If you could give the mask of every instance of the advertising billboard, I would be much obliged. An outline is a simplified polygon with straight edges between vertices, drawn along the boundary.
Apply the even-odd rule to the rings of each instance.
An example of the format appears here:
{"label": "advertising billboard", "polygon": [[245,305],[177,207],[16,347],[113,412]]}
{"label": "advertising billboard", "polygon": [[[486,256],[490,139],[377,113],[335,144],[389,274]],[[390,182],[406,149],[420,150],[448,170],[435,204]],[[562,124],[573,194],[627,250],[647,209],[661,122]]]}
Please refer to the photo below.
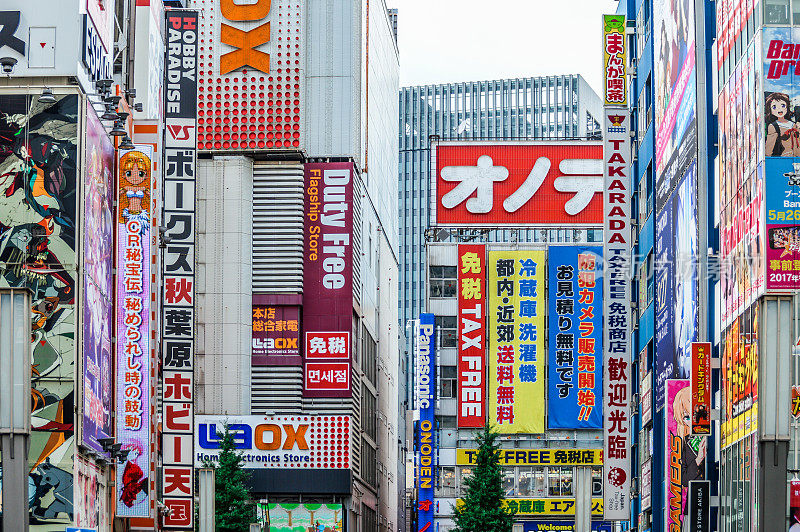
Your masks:
{"label": "advertising billboard", "polygon": [[205,114],[205,120],[198,132],[198,150],[227,150],[297,149],[302,147],[304,134],[305,54],[307,29],[305,3],[288,0],[261,0],[247,3],[224,0],[196,0],[192,5],[199,9],[205,22],[199,29],[199,42],[208,44],[201,47],[200,60],[206,65],[200,72],[201,86],[199,105]]}
{"label": "advertising billboard", "polygon": [[[523,523],[523,532],[548,532],[552,531],[567,532],[573,532],[576,530],[574,522],[568,521],[527,521]],[[591,532],[611,532],[613,529],[613,523],[597,521],[591,521]]]}
{"label": "advertising billboard", "polygon": [[77,243],[82,236],[80,219],[77,215],[80,188],[78,182],[81,107],[78,95],[56,95],[54,103],[38,103],[36,95],[6,94],[0,96],[0,166],[3,174],[0,191],[0,288],[28,287],[31,291],[31,420],[35,429],[30,435],[28,453],[30,523],[51,529],[63,528],[74,519],[73,489],[74,479],[76,380],[78,323],[78,267]]}
{"label": "advertising billboard", "polygon": [[417,526],[419,531],[430,530],[434,525],[437,458],[436,423],[435,418],[436,392],[435,318],[433,314],[425,313],[420,315],[416,333],[416,359],[417,373],[415,397],[419,412],[419,419],[415,424],[415,484],[417,488]]}
{"label": "advertising billboard", "polygon": [[113,434],[112,408],[113,358],[111,340],[113,334],[113,269],[114,265],[113,248],[115,224],[113,219],[114,167],[115,158],[114,147],[92,107],[87,104],[86,123],[84,198],[83,275],[83,415],[82,440],[84,445],[99,452],[103,451],[97,439],[108,438]]}
{"label": "advertising billboard", "polygon": [[603,19],[603,40],[604,50],[603,54],[604,82],[604,105],[626,107],[628,103],[626,69],[627,65],[626,54],[625,16],[604,14]]}
{"label": "advertising billboard", "polygon": [[711,342],[693,342],[691,348],[692,358],[691,387],[692,435],[710,435],[711,415],[711,361],[712,353]]}
{"label": "advertising billboard", "polygon": [[640,382],[641,410],[641,423],[643,426],[652,420],[652,406],[653,402],[652,393],[652,371],[648,371],[646,375]]}
{"label": "advertising billboard", "polygon": [[[603,461],[602,449],[571,449],[500,449],[499,454],[499,465],[508,467],[519,466],[587,466],[602,465]],[[478,449],[456,449],[456,465],[465,466],[475,465],[477,463]]]}
{"label": "advertising billboard", "polygon": [[432,215],[432,224],[446,226],[492,226],[537,224],[550,224],[559,226],[602,223],[602,145],[595,141],[517,141],[513,142],[444,142],[436,145],[436,176],[432,193],[436,200],[436,208]]}
{"label": "advertising billboard", "polygon": [[524,433],[543,433],[545,426],[543,361],[544,357],[545,269],[545,250],[522,250],[518,251],[490,251],[488,255],[489,285],[489,409],[489,420],[501,434]]}
{"label": "advertising billboard", "polygon": [[342,504],[317,503],[313,504],[305,503],[280,504],[276,503],[263,504],[259,503],[260,507],[266,507],[269,518],[269,532],[343,532],[345,513]]}
{"label": "advertising billboard", "polygon": [[767,179],[766,206],[766,289],[772,291],[785,291],[800,288],[800,165],[795,158],[767,157],[765,163]]}
{"label": "advertising billboard", "polygon": [[689,378],[691,371],[691,345],[697,338],[699,324],[698,305],[698,235],[696,161],[689,168],[680,185],[669,199],[663,210],[657,214],[655,233],[655,354],[656,358],[655,383],[655,397],[663,397],[664,381],[670,378]]}
{"label": "advertising billboard", "polygon": [[602,313],[603,291],[602,268],[602,248],[597,246],[549,246],[549,304],[550,344],[548,354],[549,381],[548,400],[548,429],[602,429],[602,352],[603,332]]}
{"label": "advertising billboard", "polygon": [[484,245],[460,244],[458,248],[458,339],[458,428],[479,428],[483,426],[485,419],[486,366],[485,361],[486,337],[486,251]]}
{"label": "advertising billboard", "polygon": [[[515,517],[556,516],[575,516],[575,498],[509,498],[501,500],[501,506],[506,507],[515,512]],[[591,516],[600,518],[603,514],[603,498],[591,498]]]}
{"label": "advertising billboard", "polygon": [[164,239],[167,243],[163,255],[162,345],[162,359],[162,470],[163,502],[170,511],[162,520],[165,529],[192,529],[194,522],[193,499],[194,495],[193,466],[191,451],[194,438],[194,364],[195,282],[196,146],[196,130],[198,106],[197,66],[199,17],[197,11],[170,9],[165,15],[167,43],[164,91],[163,200]]}
{"label": "advertising billboard", "polygon": [[116,315],[117,347],[117,421],[116,440],[129,452],[124,467],[117,467],[117,484],[120,488],[121,495],[117,503],[116,515],[122,517],[147,517],[150,513],[149,495],[150,457],[150,392],[151,304],[150,300],[152,225],[153,207],[152,146],[138,146],[129,150],[119,150],[117,204],[117,257],[116,261],[117,279]]}
{"label": "advertising billboard", "polygon": [[602,399],[603,433],[605,460],[603,469],[604,487],[604,518],[610,520],[627,520],[630,516],[630,498],[631,464],[629,451],[632,441],[630,413],[632,356],[630,332],[633,318],[630,304],[632,271],[631,256],[632,237],[630,225],[631,221],[630,134],[630,114],[628,110],[606,108],[604,112],[603,130],[604,144],[604,228],[603,253],[604,261],[603,284],[603,384]]}
{"label": "advertising billboard", "polygon": [[281,305],[277,304],[265,305],[254,303],[252,307],[252,352],[251,365],[256,366],[281,365],[302,365],[300,346],[300,307],[296,305]]}
{"label": "advertising billboard", "polygon": [[705,463],[708,441],[706,436],[691,436],[691,389],[689,379],[668,379],[665,384],[664,404],[665,408],[665,429],[666,439],[664,452],[665,503],[664,510],[665,530],[684,530],[688,508],[687,501],[690,482],[704,479]]}
{"label": "advertising billboard", "polygon": [[721,347],[721,402],[724,411],[721,425],[720,440],[721,446],[725,448],[756,431],[758,423],[758,356],[759,342],[758,333],[759,305],[755,304],[747,309],[731,323],[722,336]]}
{"label": "advertising billboard", "polygon": [[[741,34],[754,10],[755,5],[761,0],[719,0],[716,6],[717,34],[716,44],[717,46],[717,70],[721,69],[731,50]],[[781,6],[777,5],[773,8],[780,10]]]}
{"label": "advertising billboard", "polygon": [[353,314],[353,264],[354,168],[351,162],[307,163],[304,170],[305,203],[303,300],[304,366],[304,397],[351,397],[351,333]]}
{"label": "advertising billboard", "polygon": [[695,156],[697,136],[696,113],[695,17],[693,0],[676,0],[672,2],[658,2],[654,3],[653,22],[654,43],[655,139],[656,208],[658,212],[683,175],[683,170]]}
{"label": "advertising billboard", "polygon": [[194,464],[201,468],[204,462],[215,462],[219,460],[220,447],[226,424],[233,438],[237,451],[242,453],[243,467],[259,469],[263,468],[278,469],[292,468],[299,469],[349,469],[351,460],[351,421],[349,416],[328,416],[314,415],[292,416],[269,416],[257,415],[247,416],[199,415],[195,417],[196,425],[194,448]]}

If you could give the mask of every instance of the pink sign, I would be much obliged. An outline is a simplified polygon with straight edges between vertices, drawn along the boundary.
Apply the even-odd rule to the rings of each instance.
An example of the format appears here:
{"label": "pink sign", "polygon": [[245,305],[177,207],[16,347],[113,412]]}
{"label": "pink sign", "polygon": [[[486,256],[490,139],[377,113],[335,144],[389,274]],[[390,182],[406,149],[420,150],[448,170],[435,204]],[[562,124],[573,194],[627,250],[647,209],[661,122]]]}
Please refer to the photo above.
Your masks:
{"label": "pink sign", "polygon": [[800,226],[783,224],[768,224],[767,229],[768,236],[766,257],[767,261],[767,290],[797,289],[800,285]]}
{"label": "pink sign", "polygon": [[152,146],[140,146],[130,150],[120,150],[118,184],[116,309],[117,397],[116,416],[117,440],[128,453],[125,465],[117,467],[117,490],[116,515],[120,517],[147,517],[150,513],[149,493],[150,455],[150,355],[151,344],[150,309],[151,219],[152,204],[151,191]]}
{"label": "pink sign", "polygon": [[[349,335],[352,329],[353,303],[353,250],[354,172],[352,163],[310,163],[305,165],[305,246],[303,302],[303,330],[306,338],[304,397],[349,397],[351,393],[350,379],[351,363]],[[316,359],[324,358],[328,364],[312,364],[307,361],[312,357]]]}

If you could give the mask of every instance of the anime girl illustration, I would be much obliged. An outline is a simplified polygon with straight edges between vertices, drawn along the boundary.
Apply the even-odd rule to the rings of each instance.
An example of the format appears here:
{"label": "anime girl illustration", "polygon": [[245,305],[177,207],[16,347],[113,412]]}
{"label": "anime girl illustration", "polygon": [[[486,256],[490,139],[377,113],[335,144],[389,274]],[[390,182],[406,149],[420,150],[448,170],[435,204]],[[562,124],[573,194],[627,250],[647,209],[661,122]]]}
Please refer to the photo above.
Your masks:
{"label": "anime girl illustration", "polygon": [[790,119],[792,115],[789,95],[781,92],[774,92],[765,99],[766,145],[766,155],[787,157],[794,156],[800,156],[800,130],[795,122]]}
{"label": "anime girl illustration", "polygon": [[[687,502],[689,485],[690,480],[704,480],[705,461],[707,449],[707,438],[702,436],[691,436],[692,420],[691,391],[689,379],[667,381],[667,394],[669,411],[667,417],[670,458],[667,462],[667,474],[672,463],[680,463],[680,483],[678,484],[675,472],[669,477],[667,514],[670,529],[677,524],[682,528],[683,523],[687,523],[688,506]],[[681,507],[681,523],[676,523],[672,520],[676,514],[672,512],[679,506]]]}
{"label": "anime girl illustration", "polygon": [[121,448],[129,450],[126,463],[122,475],[122,486],[120,499],[128,508],[132,507],[146,498],[148,491],[148,479],[137,462],[143,453],[141,445],[137,442],[133,442],[125,445]]}
{"label": "anime girl illustration", "polygon": [[140,151],[133,150],[123,154],[119,161],[120,183],[119,210],[120,214],[119,222],[123,223],[132,217],[141,218],[143,222],[149,220],[151,180],[151,159]]}

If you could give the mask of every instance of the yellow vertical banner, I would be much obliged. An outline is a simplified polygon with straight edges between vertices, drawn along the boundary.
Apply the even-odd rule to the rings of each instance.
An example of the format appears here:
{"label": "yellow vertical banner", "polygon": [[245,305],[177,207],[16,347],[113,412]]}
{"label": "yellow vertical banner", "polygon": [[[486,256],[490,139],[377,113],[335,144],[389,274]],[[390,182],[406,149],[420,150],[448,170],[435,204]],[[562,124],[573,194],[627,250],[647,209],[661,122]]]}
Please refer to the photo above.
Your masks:
{"label": "yellow vertical banner", "polygon": [[544,346],[546,301],[545,270],[545,250],[527,250],[523,251],[490,251],[488,255],[489,284],[488,288],[489,348],[489,420],[502,434],[521,433],[543,433],[545,429],[544,402],[545,393],[543,361],[547,355]]}

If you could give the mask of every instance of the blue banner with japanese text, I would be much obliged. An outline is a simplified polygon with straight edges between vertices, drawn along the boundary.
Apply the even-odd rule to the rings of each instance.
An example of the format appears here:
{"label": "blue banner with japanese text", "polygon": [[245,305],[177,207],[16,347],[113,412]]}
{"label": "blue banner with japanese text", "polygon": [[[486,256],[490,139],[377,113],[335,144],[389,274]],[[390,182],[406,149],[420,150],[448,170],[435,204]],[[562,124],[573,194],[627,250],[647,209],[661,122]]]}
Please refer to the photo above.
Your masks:
{"label": "blue banner with japanese text", "polygon": [[549,251],[549,294],[548,429],[602,429],[602,307],[603,295],[602,272],[602,248],[598,246],[550,246]]}

